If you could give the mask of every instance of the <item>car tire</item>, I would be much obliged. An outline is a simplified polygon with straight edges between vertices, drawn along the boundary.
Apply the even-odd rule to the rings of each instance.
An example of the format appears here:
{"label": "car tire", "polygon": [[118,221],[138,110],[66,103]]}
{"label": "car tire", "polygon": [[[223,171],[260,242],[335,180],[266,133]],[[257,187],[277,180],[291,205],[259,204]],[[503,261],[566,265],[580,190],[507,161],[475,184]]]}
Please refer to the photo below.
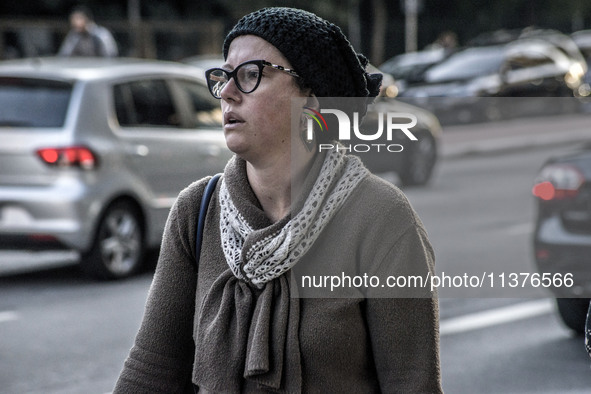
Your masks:
{"label": "car tire", "polygon": [[430,180],[437,157],[437,147],[434,138],[429,134],[422,133],[417,136],[418,141],[412,147],[406,158],[403,171],[399,174],[400,180],[403,186],[407,186],[424,185]]}
{"label": "car tire", "polygon": [[558,312],[564,324],[576,333],[581,335],[584,334],[587,312],[589,308],[589,299],[583,298],[557,298],[556,301]]}
{"label": "car tire", "polygon": [[124,201],[119,201],[108,207],[102,217],[96,229],[93,245],[89,251],[83,254],[81,266],[82,270],[88,275],[95,278],[104,280],[111,279],[121,279],[135,274],[141,268],[145,249],[145,245],[141,217],[137,208],[131,203]]}

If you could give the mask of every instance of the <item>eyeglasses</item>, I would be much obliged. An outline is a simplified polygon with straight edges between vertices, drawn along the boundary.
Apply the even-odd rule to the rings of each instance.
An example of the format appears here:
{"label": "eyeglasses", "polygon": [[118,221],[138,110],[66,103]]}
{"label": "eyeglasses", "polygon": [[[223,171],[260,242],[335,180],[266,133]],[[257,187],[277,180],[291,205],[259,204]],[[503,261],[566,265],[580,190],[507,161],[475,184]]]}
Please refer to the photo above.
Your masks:
{"label": "eyeglasses", "polygon": [[210,92],[215,98],[220,99],[222,90],[230,81],[233,78],[239,90],[245,94],[252,93],[259,85],[261,81],[263,68],[270,67],[286,73],[294,77],[299,77],[295,71],[282,66],[273,64],[263,60],[252,60],[239,65],[232,71],[227,71],[221,68],[213,68],[206,71],[205,75]]}

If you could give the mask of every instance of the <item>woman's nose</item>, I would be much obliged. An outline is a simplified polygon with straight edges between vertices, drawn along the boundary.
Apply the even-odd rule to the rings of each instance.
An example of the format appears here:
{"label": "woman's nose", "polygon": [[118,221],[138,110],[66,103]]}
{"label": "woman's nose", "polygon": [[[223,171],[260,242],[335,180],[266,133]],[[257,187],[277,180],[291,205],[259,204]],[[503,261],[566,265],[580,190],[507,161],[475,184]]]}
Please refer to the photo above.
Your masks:
{"label": "woman's nose", "polygon": [[239,90],[237,86],[234,78],[230,78],[230,79],[222,89],[220,93],[222,99],[227,101],[230,100],[235,101],[239,101],[241,96],[240,96],[242,92]]}

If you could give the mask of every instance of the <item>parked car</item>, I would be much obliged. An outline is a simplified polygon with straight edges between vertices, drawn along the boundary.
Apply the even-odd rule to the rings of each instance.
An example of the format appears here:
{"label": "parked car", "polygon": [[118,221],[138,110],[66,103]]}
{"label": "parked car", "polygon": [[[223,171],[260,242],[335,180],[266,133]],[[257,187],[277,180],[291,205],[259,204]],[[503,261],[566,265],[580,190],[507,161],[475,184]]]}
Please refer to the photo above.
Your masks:
{"label": "parked car", "polygon": [[514,29],[510,30],[504,29],[481,34],[469,41],[468,46],[482,46],[508,44],[513,42],[517,42],[521,40],[533,39],[540,40],[553,45],[574,61],[583,63],[581,66],[586,69],[585,61],[585,57],[573,36],[570,36],[553,29],[544,29],[528,27],[523,29]]}
{"label": "parked car", "polygon": [[582,54],[585,58],[589,58],[591,55],[591,30],[581,30],[575,32],[571,34],[571,38]]}
{"label": "parked car", "polygon": [[[520,98],[573,97],[581,84],[586,67],[581,61],[570,57],[554,45],[541,39],[522,39],[504,44],[496,45],[467,47],[426,70],[421,81],[408,86],[405,90],[401,91],[400,96],[412,99],[416,103],[434,111],[443,123],[450,123],[480,121],[533,113],[546,113],[557,108],[541,108],[541,105],[532,105],[533,100],[501,100],[480,98]],[[562,100],[567,110],[571,104],[568,100]],[[523,108],[516,107],[515,104],[524,104]],[[576,104],[572,99],[572,106]]]}
{"label": "parked car", "polygon": [[180,190],[199,178],[222,171],[231,154],[226,146],[221,125],[220,103],[211,97],[202,75],[195,73],[192,67],[175,63],[127,59],[91,59],[42,58],[0,62],[0,228],[0,249],[73,249],[81,252],[81,268],[89,274],[101,278],[122,278],[133,274],[141,267],[145,250],[159,245],[168,213]]}
{"label": "parked car", "polygon": [[[571,37],[586,60],[588,65],[591,64],[591,30],[583,30],[572,33]],[[584,78],[583,84],[579,87],[578,92],[578,97],[582,98],[586,108],[588,112],[589,111],[591,100],[591,71],[588,67],[586,72]]]}
{"label": "parked car", "polygon": [[379,66],[379,69],[383,72],[390,75],[395,79],[396,83],[399,88],[404,89],[408,84],[421,79],[422,74],[430,67],[440,62],[451,54],[453,50],[442,48],[438,48],[414,52],[406,53],[394,56]]}
{"label": "parked car", "polygon": [[[370,152],[352,152],[360,157],[368,168],[373,172],[377,173],[394,172],[398,175],[401,185],[406,186],[424,185],[430,180],[438,158],[438,150],[442,130],[439,121],[433,114],[426,110],[391,98],[397,95],[397,88],[393,77],[370,64],[367,70],[372,73],[380,73],[384,75],[381,88],[380,95],[377,99],[372,111],[366,117],[360,127],[370,130],[377,130],[377,111],[385,112],[408,113],[414,114],[417,118],[417,125],[411,130],[417,136],[417,141],[410,141],[401,133],[395,135],[396,139],[385,143],[403,145],[405,149],[401,152],[391,153],[382,151],[382,153]],[[183,62],[194,66],[201,72],[209,68],[220,67],[224,62],[222,56],[210,55],[185,58]]]}
{"label": "parked car", "polygon": [[537,214],[533,239],[535,263],[540,274],[548,273],[552,279],[556,274],[563,282],[554,282],[551,289],[556,298],[559,313],[566,326],[582,334],[591,295],[591,267],[589,263],[591,254],[591,147],[579,152],[550,159],[543,165],[534,183],[533,191],[537,204]]}

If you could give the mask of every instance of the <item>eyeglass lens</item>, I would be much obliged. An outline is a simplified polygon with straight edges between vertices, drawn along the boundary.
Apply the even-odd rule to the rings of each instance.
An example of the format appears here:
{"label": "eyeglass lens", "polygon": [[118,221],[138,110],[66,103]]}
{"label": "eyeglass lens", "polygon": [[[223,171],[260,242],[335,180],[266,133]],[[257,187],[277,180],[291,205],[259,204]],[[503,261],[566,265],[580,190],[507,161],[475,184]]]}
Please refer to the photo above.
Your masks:
{"label": "eyeglass lens", "polygon": [[261,74],[259,65],[254,63],[247,63],[239,66],[232,72],[228,72],[221,69],[215,69],[210,72],[208,79],[208,83],[214,96],[220,98],[221,96],[221,92],[233,75],[235,82],[240,90],[245,93],[249,93],[255,90],[259,83]]}

